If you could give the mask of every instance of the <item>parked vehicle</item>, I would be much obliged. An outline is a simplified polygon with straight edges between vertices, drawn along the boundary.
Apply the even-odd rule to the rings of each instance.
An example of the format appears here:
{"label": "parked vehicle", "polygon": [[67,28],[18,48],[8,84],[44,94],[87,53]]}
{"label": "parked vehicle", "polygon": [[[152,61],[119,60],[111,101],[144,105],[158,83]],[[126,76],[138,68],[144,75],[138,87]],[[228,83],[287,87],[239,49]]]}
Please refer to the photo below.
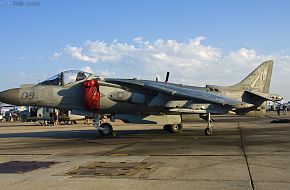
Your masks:
{"label": "parked vehicle", "polygon": [[[54,122],[54,116],[55,110],[52,108],[47,108],[39,107],[41,108],[33,107],[29,107],[28,109],[24,111],[19,114],[22,122],[34,122],[39,121],[40,124],[44,125],[53,124]],[[85,116],[71,114],[71,111],[65,110],[60,110],[60,112],[58,120],[60,124],[66,124],[70,125],[72,124],[76,124],[78,120],[84,120],[85,118]]]}
{"label": "parked vehicle", "polygon": [[6,111],[4,116],[5,120],[10,122],[15,121],[19,119],[19,112],[16,108],[12,108],[14,109],[10,109],[9,111]]}

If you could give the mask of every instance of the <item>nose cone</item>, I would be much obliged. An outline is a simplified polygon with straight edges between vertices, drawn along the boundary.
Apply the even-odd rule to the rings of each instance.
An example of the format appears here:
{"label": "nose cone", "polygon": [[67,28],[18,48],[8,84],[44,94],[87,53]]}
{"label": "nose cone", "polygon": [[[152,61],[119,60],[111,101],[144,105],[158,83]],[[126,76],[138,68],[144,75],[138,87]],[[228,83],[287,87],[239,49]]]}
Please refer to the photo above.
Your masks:
{"label": "nose cone", "polygon": [[20,105],[20,89],[18,88],[14,88],[16,89],[11,89],[0,92],[0,102],[3,102],[9,104],[16,105]]}

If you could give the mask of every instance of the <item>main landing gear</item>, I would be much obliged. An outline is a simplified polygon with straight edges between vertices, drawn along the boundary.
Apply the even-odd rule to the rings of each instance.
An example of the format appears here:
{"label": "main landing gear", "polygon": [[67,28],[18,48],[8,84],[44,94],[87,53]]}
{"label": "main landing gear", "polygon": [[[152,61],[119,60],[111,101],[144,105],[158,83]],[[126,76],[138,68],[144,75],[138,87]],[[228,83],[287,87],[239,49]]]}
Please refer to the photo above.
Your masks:
{"label": "main landing gear", "polygon": [[94,119],[93,122],[94,127],[96,128],[101,136],[112,136],[114,132],[113,133],[113,128],[111,124],[107,123],[104,123],[100,124],[100,122],[101,116],[98,114],[96,114]]}
{"label": "main landing gear", "polygon": [[166,131],[170,133],[178,133],[182,132],[183,128],[183,127],[182,123],[178,124],[170,124],[164,125],[164,128],[163,126],[164,131]]}
{"label": "main landing gear", "polygon": [[207,127],[204,131],[204,134],[207,136],[212,135],[213,131],[212,127],[213,123],[213,119],[211,117],[211,113],[208,113],[207,118],[206,119],[208,123]]}

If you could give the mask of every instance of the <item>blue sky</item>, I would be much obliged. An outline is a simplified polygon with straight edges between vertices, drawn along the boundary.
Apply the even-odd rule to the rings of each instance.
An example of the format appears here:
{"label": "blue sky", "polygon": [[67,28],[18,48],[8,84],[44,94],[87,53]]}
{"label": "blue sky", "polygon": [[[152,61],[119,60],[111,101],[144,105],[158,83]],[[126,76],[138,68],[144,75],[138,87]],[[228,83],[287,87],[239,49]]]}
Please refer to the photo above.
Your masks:
{"label": "blue sky", "polygon": [[[116,77],[137,77],[154,79],[157,74],[162,77],[168,69],[172,72],[173,81],[186,83],[194,85],[203,85],[207,83],[224,85],[236,83],[240,80],[260,63],[268,59],[274,59],[275,65],[271,90],[290,99],[290,92],[285,87],[290,79],[290,57],[290,1],[260,0],[237,0],[233,1],[225,0],[197,0],[193,1],[179,0],[137,0],[99,0],[95,1],[41,0],[39,6],[32,7],[26,6],[0,6],[0,40],[1,76],[0,90],[18,86],[23,83],[33,83],[44,79],[65,69],[85,69],[105,76]],[[194,51],[192,55],[189,51],[190,47]],[[180,51],[174,52],[178,46]],[[3,4],[7,0],[0,0]],[[28,0],[22,2],[32,2]]]}

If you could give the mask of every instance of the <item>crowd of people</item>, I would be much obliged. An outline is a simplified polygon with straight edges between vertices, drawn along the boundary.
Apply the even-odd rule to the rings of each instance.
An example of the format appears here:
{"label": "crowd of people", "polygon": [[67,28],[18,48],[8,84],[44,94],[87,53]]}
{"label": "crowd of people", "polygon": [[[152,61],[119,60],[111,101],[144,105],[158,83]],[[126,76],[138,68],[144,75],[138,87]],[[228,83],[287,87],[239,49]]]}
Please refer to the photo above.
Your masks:
{"label": "crowd of people", "polygon": [[53,123],[54,126],[59,125],[59,110],[58,109],[54,109],[53,113],[52,110],[49,114],[50,119]]}
{"label": "crowd of people", "polygon": [[281,110],[284,116],[285,114],[286,116],[288,109],[288,105],[286,104],[277,104],[276,109],[278,116],[282,115],[281,114]]}

